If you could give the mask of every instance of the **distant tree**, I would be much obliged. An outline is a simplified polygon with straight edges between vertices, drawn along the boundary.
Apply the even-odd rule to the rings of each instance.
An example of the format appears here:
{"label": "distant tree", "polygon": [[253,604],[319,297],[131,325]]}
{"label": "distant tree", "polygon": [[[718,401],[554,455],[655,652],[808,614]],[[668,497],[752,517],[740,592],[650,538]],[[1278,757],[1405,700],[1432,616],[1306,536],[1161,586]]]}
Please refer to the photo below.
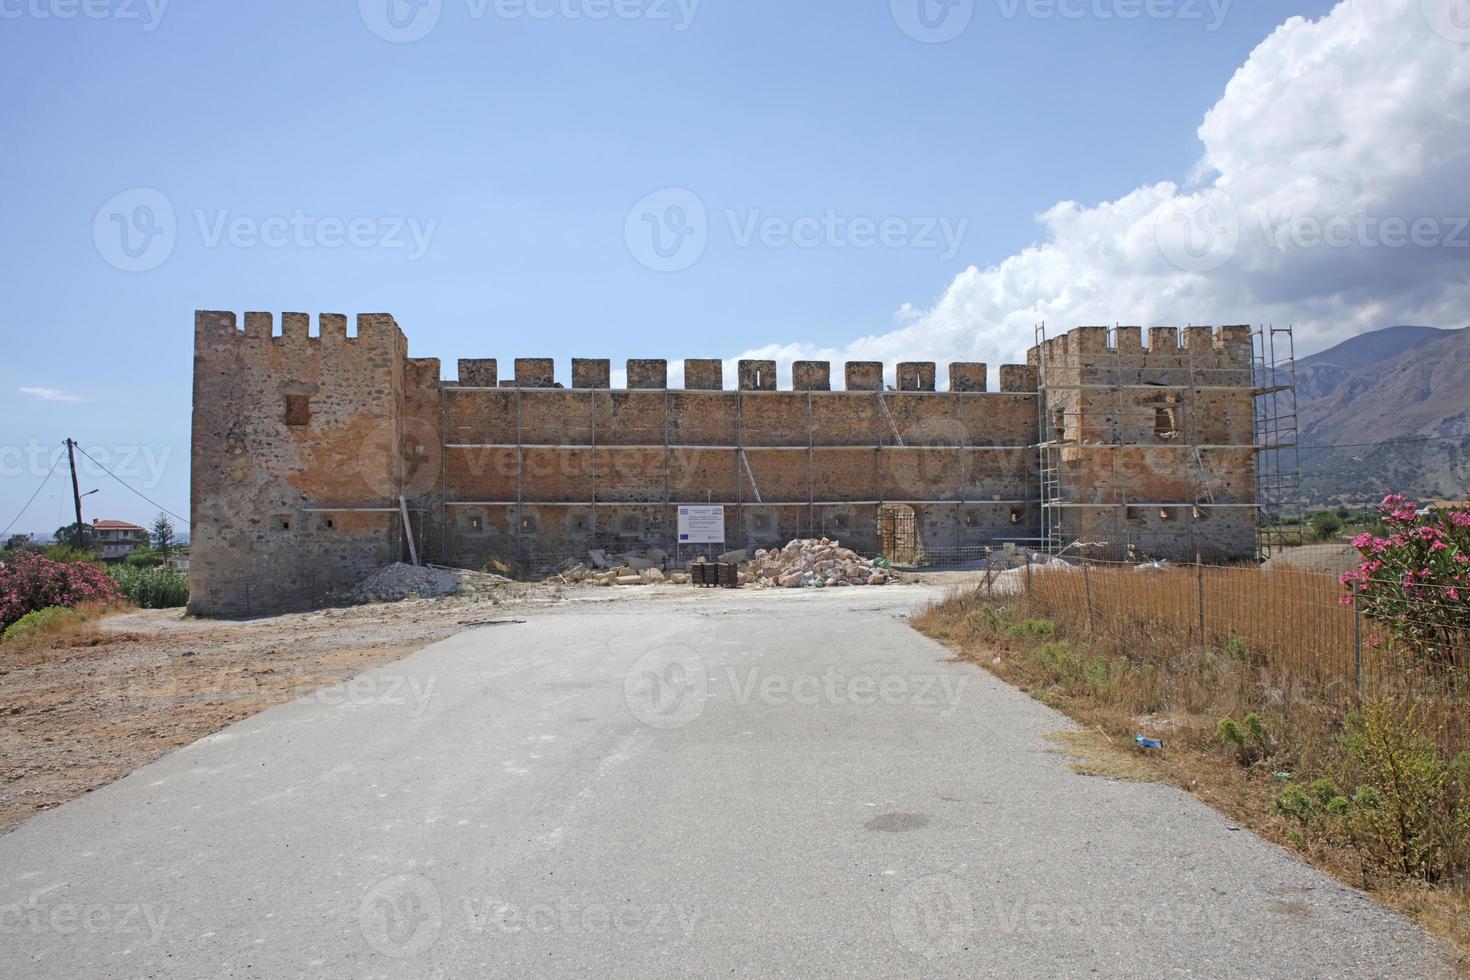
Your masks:
{"label": "distant tree", "polygon": [[176,530],[166,514],[160,511],[151,526],[151,539],[153,546],[161,556],[163,563],[168,560],[170,550],[176,536]]}
{"label": "distant tree", "polygon": [[7,539],[2,550],[8,551],[21,550],[40,550],[33,540],[31,535],[27,534],[16,534]]}
{"label": "distant tree", "polygon": [[[73,523],[58,528],[54,536],[57,543],[75,547],[76,543],[76,531],[77,525]],[[98,545],[94,528],[84,522],[81,527],[82,535],[82,551],[94,551]]]}
{"label": "distant tree", "polygon": [[136,567],[152,567],[162,565],[165,559],[161,553],[148,545],[143,545],[136,548],[127,555],[124,560],[126,564]]}
{"label": "distant tree", "polygon": [[1342,518],[1332,511],[1320,511],[1312,515],[1310,522],[1312,536],[1318,541],[1326,542],[1336,537],[1342,530],[1344,526]]}

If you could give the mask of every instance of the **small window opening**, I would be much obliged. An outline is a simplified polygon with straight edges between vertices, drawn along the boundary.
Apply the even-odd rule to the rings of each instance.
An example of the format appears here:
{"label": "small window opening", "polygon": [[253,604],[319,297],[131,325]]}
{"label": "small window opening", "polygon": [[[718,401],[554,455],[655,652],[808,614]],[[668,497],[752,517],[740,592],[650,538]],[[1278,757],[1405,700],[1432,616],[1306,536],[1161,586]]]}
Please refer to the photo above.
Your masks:
{"label": "small window opening", "polygon": [[290,524],[289,520],[281,520],[281,529],[285,531],[290,531]]}
{"label": "small window opening", "polygon": [[1179,434],[1177,412],[1173,407],[1165,406],[1157,406],[1155,412],[1155,419],[1154,430],[1156,435],[1162,438],[1176,438]]}
{"label": "small window opening", "polygon": [[329,530],[334,529],[334,520],[331,518],[326,518],[324,522],[325,528]]}
{"label": "small window opening", "polygon": [[472,515],[468,517],[468,525],[471,531],[479,531],[483,529],[483,519],[478,515]]}
{"label": "small window opening", "polygon": [[770,524],[770,520],[769,515],[763,514],[754,514],[752,524],[753,528],[758,531],[764,531],[769,530]]}
{"label": "small window opening", "polygon": [[310,421],[310,400],[307,394],[286,394],[285,399],[285,421],[288,426],[307,426]]}

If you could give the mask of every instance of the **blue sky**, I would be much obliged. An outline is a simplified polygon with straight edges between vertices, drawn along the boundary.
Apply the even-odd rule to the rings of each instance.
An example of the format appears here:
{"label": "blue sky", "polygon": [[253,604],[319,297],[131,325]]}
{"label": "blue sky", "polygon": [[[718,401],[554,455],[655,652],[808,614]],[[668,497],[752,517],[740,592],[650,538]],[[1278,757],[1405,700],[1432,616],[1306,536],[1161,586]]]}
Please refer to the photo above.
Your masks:
{"label": "blue sky", "polygon": [[[418,356],[472,357],[556,356],[563,377],[571,356],[724,356],[789,344],[833,352],[894,329],[900,309],[930,310],[973,268],[989,269],[1049,235],[1036,216],[1064,200],[1092,207],[1161,181],[1187,182],[1202,157],[1200,124],[1254,48],[1293,14],[1318,19],[1333,6],[1321,0],[1261,3],[1179,0],[1168,16],[1121,19],[1129,0],[1077,0],[1064,6],[976,0],[969,24],[951,40],[929,44],[904,32],[904,0],[702,0],[618,0],[621,14],[593,20],[612,0],[537,0],[538,18],[517,1],[444,0],[428,36],[404,43],[383,40],[385,0],[233,3],[87,0],[96,18],[70,17],[82,0],[0,0],[0,190],[7,233],[0,240],[4,356],[0,358],[0,522],[8,522],[41,481],[50,448],[72,435],[167,508],[187,515],[192,310],[393,312]],[[626,231],[635,202],[670,188],[690,189],[710,215],[706,248],[690,267],[662,273],[642,265]],[[782,244],[781,229],[831,212],[844,222],[897,220],[894,246],[855,247],[849,232],[820,232],[814,248]],[[159,220],[158,194],[175,215],[172,247],[128,257],[110,216]],[[101,475],[84,474],[88,516],[146,520],[157,510]],[[49,531],[68,519],[69,489],[53,477],[17,529]],[[319,240],[356,220],[358,243],[324,248]],[[964,234],[929,248],[922,232],[931,223]],[[740,230],[754,219],[770,232],[742,243]],[[1178,321],[1207,322],[1210,310],[1179,310]],[[998,356],[1023,357],[1024,345],[1008,337]]]}

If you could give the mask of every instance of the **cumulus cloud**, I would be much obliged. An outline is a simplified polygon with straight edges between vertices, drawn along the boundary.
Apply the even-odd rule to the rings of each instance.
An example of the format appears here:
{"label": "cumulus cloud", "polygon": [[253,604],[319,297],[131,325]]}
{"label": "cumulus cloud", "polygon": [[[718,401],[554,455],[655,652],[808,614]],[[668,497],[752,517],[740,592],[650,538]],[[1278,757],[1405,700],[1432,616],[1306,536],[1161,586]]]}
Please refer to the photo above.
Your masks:
{"label": "cumulus cloud", "polygon": [[1100,205],[1058,202],[1038,215],[1042,241],[987,268],[970,267],[955,278],[928,310],[904,306],[891,332],[857,339],[839,349],[799,344],[762,347],[740,356],[778,359],[785,374],[794,359],[904,359],[1016,362],[1033,341],[1035,324],[1044,321],[1053,332],[1088,324],[1175,325],[1241,323],[1294,324],[1300,348],[1317,348],[1363,331],[1401,323],[1461,326],[1470,321],[1470,47],[1448,31],[1438,9],[1464,0],[1347,0],[1321,19],[1290,18],[1254,50],[1197,129],[1205,150],[1195,170],[1180,182],[1159,182]]}
{"label": "cumulus cloud", "polygon": [[18,392],[23,395],[47,401],[66,402],[72,402],[81,401],[80,397],[58,389],[35,387],[19,387]]}

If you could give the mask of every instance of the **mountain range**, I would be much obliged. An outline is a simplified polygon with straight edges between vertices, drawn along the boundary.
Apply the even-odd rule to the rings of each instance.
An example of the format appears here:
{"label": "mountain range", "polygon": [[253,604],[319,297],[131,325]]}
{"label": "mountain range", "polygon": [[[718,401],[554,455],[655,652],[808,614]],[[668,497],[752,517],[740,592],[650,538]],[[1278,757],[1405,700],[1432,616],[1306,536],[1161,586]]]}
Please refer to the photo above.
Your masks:
{"label": "mountain range", "polygon": [[1297,392],[1301,450],[1303,503],[1311,508],[1332,505],[1356,506],[1376,501],[1389,492],[1402,492],[1422,501],[1437,499],[1464,500],[1470,487],[1470,328],[1453,330],[1418,326],[1397,326],[1356,336],[1332,348],[1297,361]]}

